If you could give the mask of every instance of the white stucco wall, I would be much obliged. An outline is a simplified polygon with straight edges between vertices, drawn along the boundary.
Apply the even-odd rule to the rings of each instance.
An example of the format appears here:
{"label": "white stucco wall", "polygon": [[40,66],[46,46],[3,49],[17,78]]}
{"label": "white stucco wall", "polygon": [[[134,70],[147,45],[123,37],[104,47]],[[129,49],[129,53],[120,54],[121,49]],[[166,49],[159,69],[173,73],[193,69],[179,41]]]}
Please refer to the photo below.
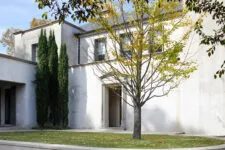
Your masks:
{"label": "white stucco wall", "polygon": [[77,34],[81,32],[80,30],[72,26],[65,23],[63,23],[62,26],[62,44],[66,44],[67,48],[67,53],[69,57],[69,64],[72,65],[77,65],[78,63],[78,40],[79,39],[75,38],[75,34]]}
{"label": "white stucco wall", "polygon": [[0,62],[1,66],[0,73],[0,81],[4,81],[22,84],[25,84],[23,85],[17,85],[16,88],[16,125],[22,127],[27,127],[25,128],[34,127],[36,124],[36,108],[35,95],[35,91],[33,82],[35,78],[36,66],[36,65],[30,62],[24,62],[20,60],[16,60],[11,58],[11,57],[0,54]]}
{"label": "white stucco wall", "polygon": [[[191,60],[196,60],[199,69],[193,73],[190,78],[182,82],[178,88],[172,91],[169,95],[162,98],[153,99],[147,103],[142,109],[142,131],[176,132],[199,133],[210,135],[221,135],[225,134],[225,88],[224,77],[220,79],[214,80],[213,75],[218,69],[225,57],[224,47],[217,47],[216,52],[210,59],[206,54],[207,47],[199,45],[200,41],[198,35],[192,34],[187,46],[191,51]],[[103,118],[104,109],[102,107],[103,101],[106,93],[103,93],[104,84],[96,75],[93,65],[89,65],[72,66],[69,70],[69,127],[74,128],[101,128],[105,126]],[[0,57],[0,62],[1,66],[0,73],[0,80],[13,82],[24,83],[25,85],[19,87],[16,92],[17,102],[16,108],[17,112],[16,116],[18,125],[25,127],[30,127],[36,125],[35,98],[34,87],[33,83],[35,71],[35,65],[11,59],[4,57]],[[78,30],[66,24],[60,25],[57,23],[44,28],[49,33],[50,28],[55,31],[57,45],[60,49],[61,43],[66,43],[69,57],[69,65],[76,65],[78,62],[78,51],[77,42],[74,38],[74,34],[78,33]],[[31,45],[38,42],[40,29],[35,29],[15,36],[16,45],[16,51],[15,56],[26,59],[31,60]],[[106,36],[101,34],[94,35],[81,35],[80,38],[80,63],[84,64],[92,62],[94,58],[94,40]],[[131,131],[133,127],[133,109],[129,106],[122,106],[125,111],[122,115],[125,121],[121,124]],[[209,24],[214,26],[211,19],[205,19],[204,25],[207,31],[211,31]],[[107,39],[107,47],[109,50],[113,42]],[[182,34],[182,31],[178,31],[172,38],[175,38]]]}
{"label": "white stucco wall", "polygon": [[[80,64],[85,64],[90,63],[94,61],[94,52],[95,48],[94,50],[95,39],[104,38],[106,38],[106,35],[104,34],[96,34],[94,35],[81,36],[80,39]],[[106,47],[108,47],[109,39],[106,40],[107,44]]]}
{"label": "white stucco wall", "polygon": [[50,33],[50,30],[54,31],[55,35],[56,42],[58,47],[58,55],[60,52],[60,48],[62,43],[66,44],[67,46],[67,51],[69,58],[69,63],[70,65],[74,65],[78,64],[78,52],[77,48],[78,40],[74,39],[74,35],[82,32],[81,30],[73,26],[68,23],[63,23],[59,24],[58,22],[55,22],[51,24],[40,28],[36,28],[29,30],[25,31],[24,33],[20,33],[15,35],[15,52],[14,56],[28,60],[32,60],[32,44],[34,44],[38,43],[39,38],[41,30],[42,29],[46,31],[48,37]]}
{"label": "white stucco wall", "polygon": [[102,82],[96,77],[94,72],[92,66],[88,66],[86,67],[82,67],[70,68],[69,71],[69,123],[69,127],[74,128],[101,128],[102,124],[101,123],[102,107],[101,109],[102,103]]}
{"label": "white stucco wall", "polygon": [[[198,47],[199,52],[195,54],[198,59],[198,70],[193,73],[190,78],[182,82],[178,88],[172,91],[169,95],[162,98],[153,99],[147,103],[142,109],[142,130],[145,131],[170,132],[177,132],[196,133],[210,135],[221,135],[225,134],[225,112],[224,108],[225,104],[224,97],[225,97],[224,78],[215,80],[213,75],[224,58],[223,59],[224,54],[220,53],[216,53],[212,58],[208,58],[205,48],[197,45],[198,37],[196,36],[192,47]],[[69,72],[70,76],[70,87],[69,85],[70,101],[69,105],[70,111],[69,117],[70,123],[70,127],[75,128],[102,128],[103,125],[101,120],[102,115],[102,99],[103,101],[102,84],[103,84],[94,72],[92,65],[71,68]],[[128,130],[132,130],[133,126],[133,108],[127,105],[126,110],[125,125]],[[222,49],[218,49],[218,51],[222,51]]]}
{"label": "white stucco wall", "polygon": [[17,57],[22,58],[28,60],[32,60],[32,44],[34,44],[38,43],[39,38],[41,30],[42,29],[44,29],[46,32],[48,37],[50,33],[50,30],[54,31],[55,35],[56,42],[58,47],[58,53],[61,45],[61,24],[60,24],[56,22],[51,25],[49,25],[45,27],[40,28],[36,28],[32,30],[24,32],[25,33],[16,34],[15,37],[15,52],[14,56]]}
{"label": "white stucco wall", "polygon": [[[162,98],[156,98],[146,103],[146,104],[142,109],[142,130],[145,131],[172,132],[178,132],[197,133],[209,135],[225,135],[225,103],[224,98],[225,96],[224,77],[216,80],[212,77],[219,68],[225,58],[225,52],[223,51],[224,47],[217,47],[216,52],[210,59],[206,53],[207,47],[200,45],[200,39],[198,35],[194,33],[192,33],[185,49],[190,49],[190,56],[188,59],[196,61],[198,68],[191,76],[189,79],[183,81],[178,88],[173,90],[169,95]],[[98,77],[94,76],[92,65],[83,65],[83,66],[71,68],[69,72],[70,76],[70,85],[69,89],[70,97],[70,127],[86,128],[88,123],[88,128],[101,128],[101,122],[102,98],[102,83]],[[94,39],[103,37],[105,35],[96,35],[90,36],[91,35],[81,37],[81,64],[92,62],[93,58],[94,44]],[[127,129],[132,130],[133,126],[133,109],[129,106],[127,106],[125,115],[125,125]],[[215,27],[210,17],[204,21],[205,30],[210,33],[211,30],[209,24]],[[182,30],[178,32],[171,38],[178,38],[183,32]],[[111,43],[107,38],[107,48]],[[84,113],[91,112],[87,115],[83,115]],[[77,109],[71,109],[74,105]]]}

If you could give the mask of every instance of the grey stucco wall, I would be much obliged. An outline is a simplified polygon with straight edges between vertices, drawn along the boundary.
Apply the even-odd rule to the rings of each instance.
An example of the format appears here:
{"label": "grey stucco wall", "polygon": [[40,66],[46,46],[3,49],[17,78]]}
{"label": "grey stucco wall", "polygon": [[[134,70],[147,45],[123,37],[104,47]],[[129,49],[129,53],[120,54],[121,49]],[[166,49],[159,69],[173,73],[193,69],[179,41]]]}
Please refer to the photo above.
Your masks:
{"label": "grey stucco wall", "polygon": [[67,52],[69,59],[69,65],[74,65],[78,64],[78,38],[77,40],[74,36],[74,34],[77,34],[81,32],[77,29],[65,23],[63,24],[62,25],[62,44],[66,44],[67,48]]}
{"label": "grey stucco wall", "polygon": [[1,66],[0,73],[0,80],[10,82],[23,84],[16,87],[16,125],[21,127],[25,127],[27,128],[32,127],[36,125],[36,112],[35,91],[33,82],[35,80],[36,66],[36,65],[30,62],[25,62],[20,60],[16,60],[7,56],[0,54],[0,62]]}
{"label": "grey stucco wall", "polygon": [[58,50],[60,49],[61,43],[61,24],[57,23],[54,23],[54,24],[41,28],[33,29],[35,30],[28,31],[24,33],[16,34],[15,37],[15,52],[14,56],[20,58],[28,60],[32,60],[32,44],[34,44],[38,43],[38,40],[40,35],[41,29],[42,29],[46,30],[47,36],[48,37],[50,33],[50,30],[54,31],[55,35],[56,42],[58,46]]}

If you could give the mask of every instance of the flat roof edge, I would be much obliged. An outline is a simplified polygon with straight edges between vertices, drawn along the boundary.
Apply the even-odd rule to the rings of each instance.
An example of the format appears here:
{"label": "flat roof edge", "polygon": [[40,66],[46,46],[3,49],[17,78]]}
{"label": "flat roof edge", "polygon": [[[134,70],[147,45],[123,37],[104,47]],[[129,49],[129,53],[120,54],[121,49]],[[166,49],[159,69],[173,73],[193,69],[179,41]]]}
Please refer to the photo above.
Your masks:
{"label": "flat roof edge", "polygon": [[[19,34],[23,34],[23,33],[35,30],[40,29],[45,27],[50,26],[56,23],[59,23],[61,21],[58,20],[54,20],[56,21],[53,21],[49,23],[42,25],[32,28],[25,30],[23,30],[13,33],[15,35]],[[63,21],[62,23],[68,24],[69,25],[83,32],[87,32],[86,31],[79,27],[67,21]]]}
{"label": "flat roof edge", "polygon": [[4,54],[0,53],[0,58],[4,58],[13,60],[25,63],[33,65],[37,65],[37,63],[32,61],[27,60],[20,58],[11,56]]}

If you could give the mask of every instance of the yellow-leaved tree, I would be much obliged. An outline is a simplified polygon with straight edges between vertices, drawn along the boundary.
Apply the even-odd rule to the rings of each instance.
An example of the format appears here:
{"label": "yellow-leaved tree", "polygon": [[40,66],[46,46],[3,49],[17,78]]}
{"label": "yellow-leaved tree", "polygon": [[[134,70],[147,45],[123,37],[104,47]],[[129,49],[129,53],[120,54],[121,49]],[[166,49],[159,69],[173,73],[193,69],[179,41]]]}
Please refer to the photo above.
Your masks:
{"label": "yellow-leaved tree", "polygon": [[2,38],[0,40],[0,44],[4,45],[2,46],[8,49],[7,50],[8,55],[13,55],[14,51],[15,44],[14,37],[13,33],[17,32],[21,29],[12,28],[7,29],[2,35]]}
{"label": "yellow-leaved tree", "polygon": [[47,24],[51,22],[51,20],[41,19],[33,18],[31,22],[30,23],[30,28],[32,28],[43,25]]}
{"label": "yellow-leaved tree", "polygon": [[[179,2],[172,2],[165,0],[151,1],[147,2],[144,0],[131,0],[128,4],[122,0],[118,0],[118,3],[109,1],[105,6],[108,14],[100,12],[96,15],[96,18],[90,21],[102,27],[96,32],[99,32],[107,37],[107,45],[104,62],[96,63],[95,69],[98,75],[103,81],[105,79],[121,85],[127,94],[131,99],[130,101],[122,97],[122,99],[134,109],[134,114],[133,139],[141,139],[141,108],[150,100],[168,95],[172,89],[176,88],[182,80],[188,78],[192,72],[196,69],[195,63],[187,59],[188,53],[188,49],[185,49],[185,45],[193,28],[191,19],[188,16],[186,11]],[[103,60],[99,59],[95,54],[95,60]],[[126,6],[133,9],[126,9]],[[179,32],[180,29],[183,32]]]}

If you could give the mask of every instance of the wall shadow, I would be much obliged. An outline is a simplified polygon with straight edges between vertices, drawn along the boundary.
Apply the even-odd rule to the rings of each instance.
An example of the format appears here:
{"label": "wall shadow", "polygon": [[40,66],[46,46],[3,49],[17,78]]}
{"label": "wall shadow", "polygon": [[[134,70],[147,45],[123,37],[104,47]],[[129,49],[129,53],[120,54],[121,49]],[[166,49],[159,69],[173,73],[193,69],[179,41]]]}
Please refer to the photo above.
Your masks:
{"label": "wall shadow", "polygon": [[[149,109],[146,108],[142,110],[142,133],[146,132],[150,132],[154,133],[155,132],[163,134],[171,133],[184,134],[184,133],[191,134],[200,134],[200,135],[205,133],[203,129],[201,129],[188,125],[182,125],[180,121],[178,120],[176,120],[168,115],[163,109],[156,106],[155,108]],[[133,126],[133,121],[129,121],[130,125],[129,124],[128,130],[132,130]],[[133,117],[133,111],[131,111],[126,115],[130,116],[130,119],[133,119],[132,115]]]}
{"label": "wall shadow", "polygon": [[73,67],[69,69],[69,105],[69,127],[74,128],[85,128],[84,126],[87,114],[86,115],[87,105],[87,77],[86,72],[84,67],[79,67],[73,68]]}

